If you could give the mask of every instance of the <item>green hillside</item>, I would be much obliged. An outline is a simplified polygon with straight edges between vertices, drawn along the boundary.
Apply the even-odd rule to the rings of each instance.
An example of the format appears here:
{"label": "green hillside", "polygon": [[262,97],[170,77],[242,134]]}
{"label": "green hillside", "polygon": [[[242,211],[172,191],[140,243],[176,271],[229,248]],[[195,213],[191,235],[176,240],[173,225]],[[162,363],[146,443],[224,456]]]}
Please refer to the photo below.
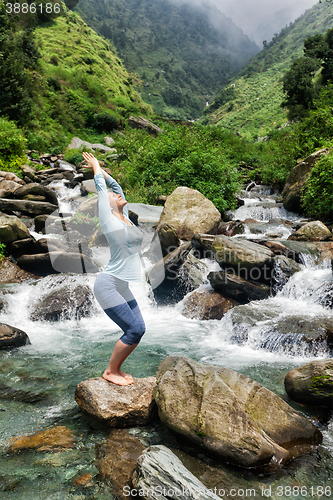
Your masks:
{"label": "green hillside", "polygon": [[[260,50],[236,25],[213,5],[204,4],[199,8],[186,3],[180,5],[168,0],[81,0],[75,8],[86,22],[99,33],[112,41],[115,46],[127,69],[137,73],[143,84],[140,91],[145,102],[151,104],[156,112],[166,117],[179,119],[199,118],[208,100]],[[214,26],[210,23],[213,18]]]}
{"label": "green hillside", "polygon": [[[151,110],[150,106],[144,103],[134,87],[134,79],[125,68],[110,42],[97,34],[80,18],[79,14],[67,10],[63,3],[63,13],[46,20],[22,18],[14,21],[3,13],[3,31],[4,41],[0,48],[3,60],[1,91],[2,95],[0,114],[13,120],[23,127],[29,147],[40,150],[52,147],[62,147],[69,142],[70,137],[81,129],[88,133],[98,132],[102,118],[107,123],[103,130],[122,127],[125,118],[132,114],[150,114]],[[16,107],[10,81],[19,79],[23,81],[29,80],[31,84]],[[11,50],[19,59],[19,52],[23,50],[25,58],[29,56],[26,39],[35,58],[32,67],[31,58],[23,62],[20,71],[15,61],[11,61]],[[27,112],[22,112],[22,105],[27,102]],[[17,85],[17,103],[20,96],[20,89]],[[36,25],[32,35],[31,25]]]}
{"label": "green hillside", "polygon": [[205,111],[204,123],[221,125],[245,138],[252,139],[263,137],[287,123],[287,110],[280,107],[284,97],[282,89],[282,80],[283,76],[289,68],[293,60],[302,56],[304,39],[317,33],[322,33],[333,27],[333,4],[321,3],[308,10],[304,15],[284,29],[258,54],[250,62],[232,82],[222,90],[215,100]]}

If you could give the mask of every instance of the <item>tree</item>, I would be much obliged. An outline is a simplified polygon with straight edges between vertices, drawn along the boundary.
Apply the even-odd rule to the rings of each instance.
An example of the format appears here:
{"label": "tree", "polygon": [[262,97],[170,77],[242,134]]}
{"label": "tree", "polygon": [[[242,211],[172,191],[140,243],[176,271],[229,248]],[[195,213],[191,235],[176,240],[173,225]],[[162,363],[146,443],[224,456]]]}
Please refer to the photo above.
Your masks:
{"label": "tree", "polygon": [[283,90],[285,93],[287,98],[282,104],[283,107],[288,107],[289,111],[289,117],[292,118],[301,115],[303,110],[312,109],[313,101],[316,95],[316,89],[313,80],[313,78],[316,72],[320,67],[320,63],[316,59],[305,57],[297,59],[293,62],[291,67],[284,77],[283,84]]}
{"label": "tree", "polygon": [[38,65],[39,54],[34,39],[33,29],[29,28],[18,30],[15,24],[14,17],[6,12],[5,4],[0,4],[0,93],[1,97],[0,108],[0,115],[5,116],[17,122],[22,125],[27,121],[31,112],[33,103],[32,97],[34,86],[32,71],[36,69]]}

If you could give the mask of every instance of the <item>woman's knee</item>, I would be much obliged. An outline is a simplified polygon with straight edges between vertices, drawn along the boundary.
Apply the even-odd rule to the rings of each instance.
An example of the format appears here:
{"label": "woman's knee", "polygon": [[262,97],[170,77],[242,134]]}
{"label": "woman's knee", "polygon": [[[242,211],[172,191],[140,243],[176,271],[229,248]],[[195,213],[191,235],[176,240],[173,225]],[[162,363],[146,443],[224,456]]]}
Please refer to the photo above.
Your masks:
{"label": "woman's knee", "polygon": [[131,325],[131,329],[130,327],[127,331],[126,330],[120,339],[122,342],[128,345],[138,344],[140,341],[146,330],[145,325],[143,322],[136,322],[135,324]]}

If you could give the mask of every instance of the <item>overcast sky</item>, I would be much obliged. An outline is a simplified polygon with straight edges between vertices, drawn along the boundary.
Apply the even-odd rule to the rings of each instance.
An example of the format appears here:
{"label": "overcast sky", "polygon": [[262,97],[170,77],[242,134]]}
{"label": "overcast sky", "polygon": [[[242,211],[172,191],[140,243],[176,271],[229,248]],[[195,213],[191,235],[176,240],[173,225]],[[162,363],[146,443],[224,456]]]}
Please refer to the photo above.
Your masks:
{"label": "overcast sky", "polygon": [[232,18],[235,23],[253,40],[262,48],[262,43],[265,39],[269,42],[272,38],[275,32],[279,32],[284,27],[302,14],[309,8],[318,3],[318,0],[210,0],[210,2],[216,5],[223,13]]}

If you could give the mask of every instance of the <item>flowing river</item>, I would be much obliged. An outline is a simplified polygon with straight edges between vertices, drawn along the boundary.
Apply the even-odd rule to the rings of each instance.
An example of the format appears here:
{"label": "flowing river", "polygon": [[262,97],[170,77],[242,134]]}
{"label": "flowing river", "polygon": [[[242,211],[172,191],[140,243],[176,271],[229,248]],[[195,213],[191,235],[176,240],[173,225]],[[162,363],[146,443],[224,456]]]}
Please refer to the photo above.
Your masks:
{"label": "flowing river", "polygon": [[[0,449],[0,500],[104,500],[113,498],[105,484],[99,482],[95,446],[106,439],[107,434],[92,429],[80,412],[74,398],[75,386],[83,380],[102,375],[115,342],[119,337],[119,330],[96,304],[93,317],[55,322],[33,321],[29,320],[30,308],[52,287],[55,291],[59,285],[59,275],[52,275],[38,281],[5,286],[8,307],[1,315],[0,321],[24,330],[29,336],[32,344],[13,350],[0,352]],[[140,345],[125,362],[125,369],[135,377],[154,376],[161,361],[168,355],[188,356],[198,361],[229,368],[247,375],[285,399],[283,380],[287,372],[314,359],[329,357],[327,346],[309,346],[296,326],[320,319],[333,322],[333,311],[322,304],[323,289],[332,283],[332,271],[329,264],[316,262],[310,255],[305,255],[303,271],[295,274],[276,296],[229,311],[222,320],[201,321],[185,318],[182,314],[182,302],[175,305],[156,306],[148,284],[144,281],[131,285],[145,319],[147,330]],[[242,489],[255,488],[255,498],[333,498],[333,419],[318,418],[318,413],[288,402],[318,425],[324,436],[323,444],[314,451],[295,459],[283,467],[275,470],[250,471],[230,468],[226,469],[231,483],[237,491],[233,498],[248,498]],[[274,234],[285,240],[291,232],[290,225],[281,223],[281,219],[290,221],[298,217],[287,212],[276,203],[276,196],[253,191],[244,194],[246,204],[232,215],[236,219],[252,218],[262,223],[261,234]],[[56,425],[62,425],[71,429],[76,436],[75,448],[66,450],[8,452],[7,443],[10,438],[44,430]],[[174,438],[156,421],[152,426],[130,429],[130,433],[140,438],[144,446],[161,443],[175,447]],[[67,282],[93,285],[96,275],[68,276]],[[92,482],[87,486],[80,486],[75,479],[85,474],[92,474]],[[253,238],[259,235],[249,223],[245,236]],[[148,241],[152,234],[151,223],[143,226]],[[100,257],[107,257],[107,250],[99,248],[93,251]],[[293,338],[284,331],[288,325],[294,325]],[[217,270],[217,264],[206,260],[208,270]],[[224,464],[213,464],[222,469]]]}

